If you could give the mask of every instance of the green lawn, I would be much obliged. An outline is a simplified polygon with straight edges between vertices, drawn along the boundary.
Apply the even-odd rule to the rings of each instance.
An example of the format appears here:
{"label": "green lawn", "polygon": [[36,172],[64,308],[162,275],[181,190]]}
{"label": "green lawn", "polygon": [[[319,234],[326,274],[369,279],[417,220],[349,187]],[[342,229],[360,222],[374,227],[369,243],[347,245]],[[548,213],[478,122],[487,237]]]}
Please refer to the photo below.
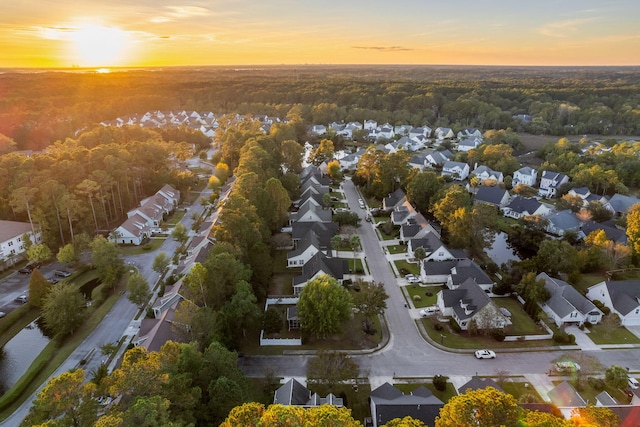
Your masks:
{"label": "green lawn", "polygon": [[349,264],[349,268],[352,273],[356,273],[359,271],[364,272],[362,261],[361,259],[357,258],[350,258],[352,259],[348,259]]}
{"label": "green lawn", "polygon": [[390,246],[386,246],[386,247],[390,254],[406,253],[407,251],[407,246],[405,245],[388,245]]}
{"label": "green lawn", "polygon": [[383,240],[389,240],[398,239],[400,235],[400,229],[398,226],[394,226],[394,230],[392,234],[386,234],[383,230],[383,226],[377,227],[380,232],[381,237],[382,235]]}
{"label": "green lawn", "polygon": [[499,307],[506,308],[511,314],[511,319],[512,324],[505,328],[505,333],[508,335],[520,336],[525,335],[534,335],[547,333],[545,329],[534,322],[531,318],[524,310],[522,305],[515,299],[506,297],[504,298],[492,298],[492,301]]}
{"label": "green lawn", "polygon": [[588,336],[594,343],[599,345],[606,344],[640,344],[640,339],[635,335],[623,327],[618,327],[607,333],[606,329],[601,324],[590,326]]}
{"label": "green lawn", "polygon": [[185,216],[186,212],[187,211],[183,209],[179,209],[174,212],[172,216],[167,220],[166,225],[170,226],[174,226]]}
{"label": "green lawn", "polygon": [[420,274],[420,269],[419,264],[414,263],[410,263],[405,260],[396,260],[394,262],[398,270],[398,271],[402,272],[403,269],[406,269],[409,273],[414,274]]}
{"label": "green lawn", "polygon": [[518,381],[505,381],[501,386],[506,393],[510,394],[516,398],[516,400],[519,400],[521,396],[528,394],[534,395],[540,403],[544,402],[544,401],[537,392],[534,387],[530,384],[526,382]]}
{"label": "green lawn", "polygon": [[[552,340],[504,342],[499,342],[490,336],[475,335],[475,336],[464,333],[459,334],[452,331],[446,323],[441,323],[444,327],[441,331],[435,330],[434,325],[439,322],[434,318],[421,318],[422,321],[428,334],[432,340],[449,348],[466,349],[491,348],[497,351],[502,348],[540,347],[552,347],[556,345]],[[500,368],[497,364],[496,370]]]}
{"label": "green lawn", "polygon": [[[421,308],[435,305],[437,300],[437,293],[443,288],[440,286],[427,286],[413,285],[409,285],[405,287],[408,292],[413,303],[416,308]],[[420,296],[420,301],[416,301],[412,298],[416,295]],[[431,296],[426,295],[430,292]]]}
{"label": "green lawn", "polygon": [[[590,386],[588,382],[586,376],[581,382],[581,388],[577,387],[577,382],[575,378],[569,381],[573,387],[574,387],[587,403],[596,404],[596,396],[602,392],[602,390],[597,390]],[[622,404],[628,404],[630,400],[626,396],[620,389],[614,388],[610,386],[605,383],[605,389],[614,399]],[[554,384],[558,384],[562,381],[553,381]]]}

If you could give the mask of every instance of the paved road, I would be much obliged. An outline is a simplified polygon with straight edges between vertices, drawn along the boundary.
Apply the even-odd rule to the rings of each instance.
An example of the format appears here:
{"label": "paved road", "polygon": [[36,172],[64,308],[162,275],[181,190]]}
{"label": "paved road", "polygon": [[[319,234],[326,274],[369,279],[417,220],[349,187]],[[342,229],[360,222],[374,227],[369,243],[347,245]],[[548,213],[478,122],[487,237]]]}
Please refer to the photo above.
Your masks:
{"label": "paved road", "polygon": [[[552,350],[537,352],[499,352],[496,360],[478,360],[471,354],[452,353],[438,349],[426,342],[417,329],[417,325],[404,305],[405,299],[389,264],[383,253],[372,225],[364,220],[366,211],[359,207],[358,200],[361,196],[356,188],[350,180],[345,180],[342,187],[351,210],[358,213],[364,221],[358,231],[369,268],[375,281],[384,283],[389,298],[385,316],[391,336],[389,343],[381,350],[366,354],[353,354],[353,358],[359,365],[363,374],[367,376],[374,387],[395,377],[403,378],[430,377],[437,374],[470,376],[475,375],[493,375],[500,369],[515,375],[524,374],[546,374],[551,367],[552,360],[560,356],[565,350]],[[268,371],[278,376],[306,378],[306,365],[311,355],[298,355],[276,356],[245,356],[240,359],[239,365],[246,375],[252,377],[261,377]],[[616,365],[627,367],[633,372],[640,371],[639,349],[624,350],[590,351],[584,352],[598,358],[605,366]]]}

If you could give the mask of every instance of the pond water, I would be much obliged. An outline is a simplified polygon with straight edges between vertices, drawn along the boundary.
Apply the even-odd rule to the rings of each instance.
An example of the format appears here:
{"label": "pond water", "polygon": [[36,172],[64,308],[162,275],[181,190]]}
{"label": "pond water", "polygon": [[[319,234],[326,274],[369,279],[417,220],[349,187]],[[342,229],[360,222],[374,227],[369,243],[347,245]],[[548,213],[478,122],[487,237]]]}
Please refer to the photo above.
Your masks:
{"label": "pond water", "polygon": [[0,395],[3,394],[13,386],[26,371],[33,361],[40,353],[49,342],[50,340],[42,331],[39,327],[36,321],[34,321],[13,337],[0,351]]}
{"label": "pond water", "polygon": [[507,240],[507,234],[503,232],[495,234],[495,239],[492,247],[486,250],[487,255],[499,266],[512,260],[515,261],[520,261],[521,259],[515,251],[510,245]]}

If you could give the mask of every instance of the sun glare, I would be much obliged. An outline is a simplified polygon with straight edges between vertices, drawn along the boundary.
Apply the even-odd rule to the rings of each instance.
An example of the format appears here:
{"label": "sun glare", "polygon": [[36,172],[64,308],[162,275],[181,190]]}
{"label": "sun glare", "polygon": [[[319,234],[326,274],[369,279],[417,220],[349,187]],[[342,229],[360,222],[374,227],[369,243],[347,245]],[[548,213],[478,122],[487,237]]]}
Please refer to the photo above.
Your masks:
{"label": "sun glare", "polygon": [[120,29],[113,27],[106,27],[95,25],[81,25],[73,33],[71,40],[78,65],[84,67],[113,66],[122,64],[125,59],[127,49],[131,42],[127,33]]}

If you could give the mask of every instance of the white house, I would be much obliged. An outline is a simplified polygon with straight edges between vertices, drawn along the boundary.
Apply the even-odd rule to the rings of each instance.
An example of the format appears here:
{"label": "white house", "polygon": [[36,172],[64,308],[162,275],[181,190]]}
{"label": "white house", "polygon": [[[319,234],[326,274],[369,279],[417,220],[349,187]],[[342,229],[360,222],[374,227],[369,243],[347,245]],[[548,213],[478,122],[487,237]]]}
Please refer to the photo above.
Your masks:
{"label": "white house", "polygon": [[451,316],[459,326],[461,330],[468,330],[470,325],[474,321],[478,329],[489,329],[504,328],[507,323],[507,319],[479,285],[470,278],[462,283],[459,287],[454,290],[448,289],[441,290],[437,295],[437,304],[443,316]]}
{"label": "white house", "polygon": [[478,178],[480,184],[482,184],[486,181],[494,181],[497,183],[503,182],[504,177],[502,172],[493,170],[487,166],[481,165],[475,168],[471,173]]}
{"label": "white house", "polygon": [[394,129],[390,124],[386,123],[377,129],[378,131],[377,138],[383,138],[390,139],[394,138],[395,134]]}
{"label": "white house", "polygon": [[327,131],[327,129],[325,125],[317,124],[319,125],[313,125],[310,130],[311,133],[318,135],[324,135]]}
{"label": "white house", "polygon": [[425,166],[437,167],[441,167],[447,162],[453,159],[454,155],[448,150],[444,150],[442,151],[433,151],[428,154],[427,153]]}
{"label": "white house", "polygon": [[551,198],[556,196],[558,189],[561,185],[569,182],[569,178],[567,175],[557,172],[548,171],[544,171],[541,178],[539,189],[539,195],[542,197]]}
{"label": "white house", "polygon": [[462,140],[463,139],[477,138],[481,140],[482,139],[482,135],[481,131],[475,128],[466,128],[458,132],[457,137]]}
{"label": "white house", "polygon": [[462,140],[458,143],[457,148],[458,151],[467,152],[473,149],[477,148],[481,145],[482,141],[480,138],[472,137],[470,138],[466,138]]}
{"label": "white house", "polygon": [[369,131],[377,129],[377,122],[374,120],[366,120],[364,123],[364,129]]}
{"label": "white house", "polygon": [[0,220],[0,262],[6,263],[12,266],[26,251],[24,244],[24,240],[25,234],[31,240],[32,244],[38,244],[42,243],[41,231],[32,232],[31,224],[22,222]]}
{"label": "white house", "polygon": [[545,289],[549,292],[550,297],[547,301],[539,303],[542,310],[553,319],[557,326],[568,325],[575,325],[580,326],[586,322],[596,324],[601,321],[603,314],[594,304],[581,294],[571,285],[559,279],[552,278],[543,272],[537,275],[535,279],[541,279],[545,281]]}
{"label": "white house", "polygon": [[481,186],[478,190],[474,198],[474,202],[487,204],[499,207],[503,207],[508,203],[510,196],[507,190],[497,186]]}
{"label": "white house", "polygon": [[148,219],[138,214],[134,214],[128,217],[120,226],[116,228],[112,234],[113,241],[118,244],[141,245],[145,239],[151,236],[152,226],[148,224]]}
{"label": "white house", "polygon": [[568,232],[579,232],[580,228],[581,222],[571,210],[567,209],[548,216],[548,223],[546,228],[547,232],[558,236],[562,236]]}
{"label": "white house", "polygon": [[519,196],[515,196],[507,206],[501,208],[503,215],[511,218],[518,219],[527,216],[535,215],[546,216],[551,213],[551,206],[543,203],[534,198],[526,198]]}
{"label": "white house", "polygon": [[442,176],[451,176],[455,180],[459,180],[461,181],[467,178],[469,174],[469,165],[465,163],[461,162],[452,161],[448,161],[444,163],[442,171]]}
{"label": "white house", "polygon": [[456,136],[455,135],[452,129],[444,127],[439,127],[435,129],[434,135],[437,140],[441,140],[454,138]]}
{"label": "white house", "polygon": [[514,172],[512,182],[512,186],[514,189],[517,185],[522,184],[530,186],[534,186],[536,184],[537,176],[537,171],[530,167],[526,166],[521,168]]}
{"label": "white house", "polygon": [[640,281],[636,280],[628,280],[626,281],[604,281],[590,287],[587,292],[586,296],[592,301],[600,301],[614,313],[620,317],[622,326],[640,326]]}
{"label": "white house", "polygon": [[290,268],[303,266],[320,251],[320,244],[317,237],[314,232],[310,230],[298,243],[297,248],[287,254],[287,267]]}

